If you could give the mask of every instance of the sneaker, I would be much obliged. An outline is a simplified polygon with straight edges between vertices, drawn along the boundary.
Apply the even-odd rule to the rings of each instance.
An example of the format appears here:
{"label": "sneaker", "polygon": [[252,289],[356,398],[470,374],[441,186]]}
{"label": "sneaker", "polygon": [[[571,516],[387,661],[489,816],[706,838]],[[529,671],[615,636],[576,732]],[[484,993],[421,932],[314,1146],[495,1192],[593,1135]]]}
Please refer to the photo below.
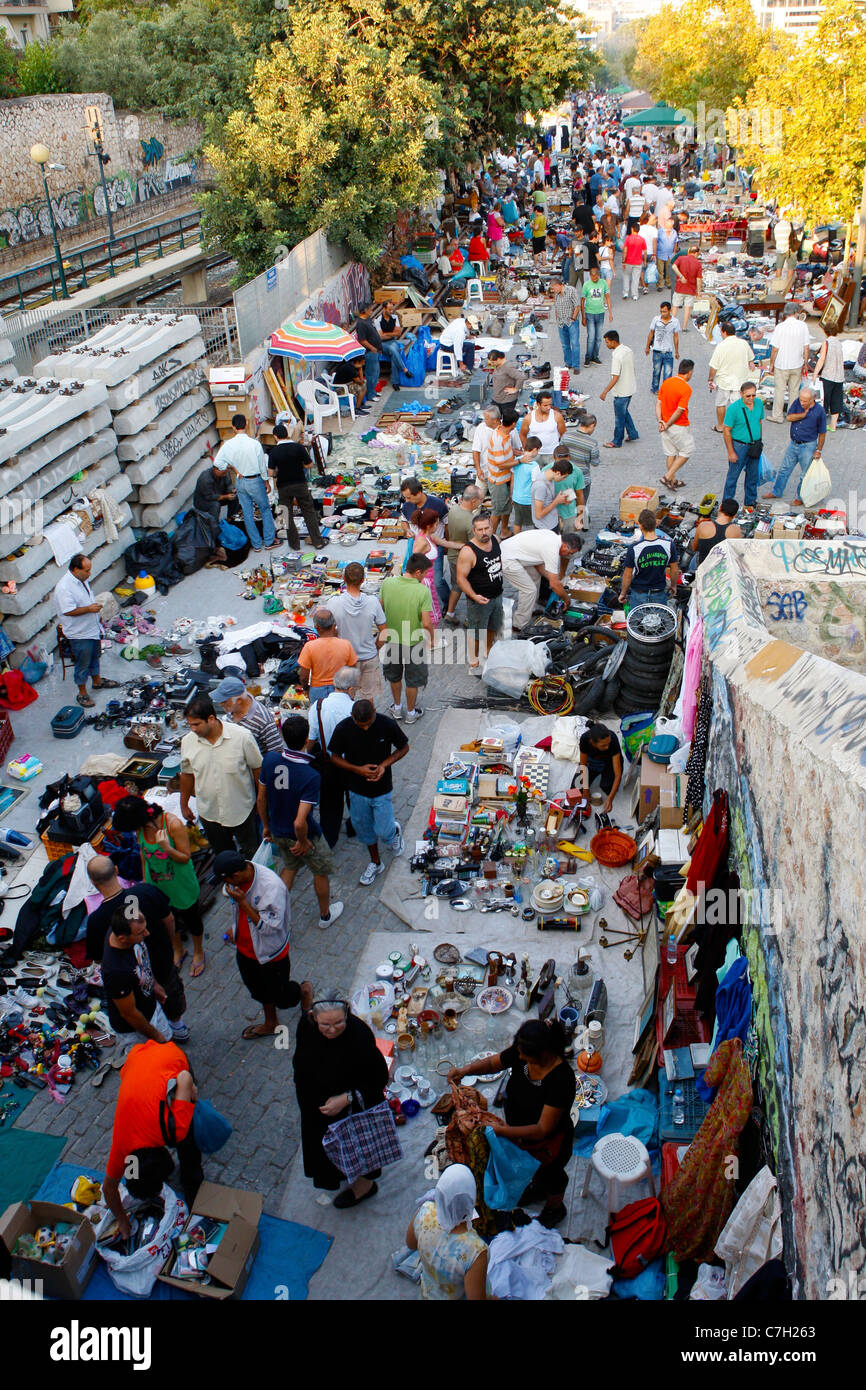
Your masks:
{"label": "sneaker", "polygon": [[404,716],[402,704],[400,705],[392,705],[390,712],[391,717],[396,720],[402,720]]}
{"label": "sneaker", "polygon": [[402,830],[400,823],[395,822],[395,834],[389,848],[395,856],[399,856],[403,854],[405,846]]}
{"label": "sneaker", "polygon": [[342,914],[344,910],[344,903],[340,901],[330,903],[330,910],[327,918],[320,916],[318,923],[319,929],[325,930],[331,926]]}
{"label": "sneaker", "polygon": [[171,1027],[172,1041],[180,1043],[188,1041],[191,1035],[189,1027],[185,1024],[180,1024],[176,1025],[172,1024]]}
{"label": "sneaker", "polygon": [[376,864],[371,861],[360,877],[359,883],[364,886],[370,886],[379,875],[384,872],[385,867],[382,863]]}
{"label": "sneaker", "polygon": [[407,712],[405,718],[405,722],[412,724],[418,721],[423,716],[424,712],[423,708],[416,706],[414,710]]}

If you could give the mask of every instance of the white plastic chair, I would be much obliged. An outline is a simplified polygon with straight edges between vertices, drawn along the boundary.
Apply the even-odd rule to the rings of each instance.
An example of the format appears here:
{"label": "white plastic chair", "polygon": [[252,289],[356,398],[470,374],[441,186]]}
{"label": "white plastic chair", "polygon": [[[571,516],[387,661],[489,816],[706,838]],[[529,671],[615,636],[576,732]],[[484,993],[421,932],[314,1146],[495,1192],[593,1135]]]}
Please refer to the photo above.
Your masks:
{"label": "white plastic chair", "polygon": [[311,381],[303,381],[297,385],[297,394],[303,404],[305,413],[305,423],[312,416],[313,428],[316,433],[323,433],[323,419],[336,414],[341,428],[340,402],[334,391],[319,382]]}
{"label": "white plastic chair", "polygon": [[344,401],[348,406],[352,421],[356,418],[355,409],[355,395],[346,384],[336,384],[332,374],[322,371],[321,376],[328,389],[338,398],[338,411],[342,419],[342,405]]}
{"label": "white plastic chair", "polygon": [[471,264],[478,278],[483,278],[487,273],[487,262],[483,261],[472,261]]}
{"label": "white plastic chair", "polygon": [[481,280],[477,278],[473,278],[466,282],[464,303],[475,302],[484,303],[483,287]]}
{"label": "white plastic chair", "polygon": [[619,1210],[636,1197],[629,1193],[623,1194],[621,1190],[648,1180],[651,1195],[656,1195],[649,1153],[643,1143],[633,1136],[627,1136],[620,1133],[613,1133],[605,1136],[595,1144],[587,1170],[581,1197],[587,1196],[593,1171],[597,1172],[607,1183],[608,1214]]}
{"label": "white plastic chair", "polygon": [[436,376],[438,378],[448,373],[452,379],[458,379],[458,373],[455,355],[451,352],[440,349],[437,356],[436,367]]}

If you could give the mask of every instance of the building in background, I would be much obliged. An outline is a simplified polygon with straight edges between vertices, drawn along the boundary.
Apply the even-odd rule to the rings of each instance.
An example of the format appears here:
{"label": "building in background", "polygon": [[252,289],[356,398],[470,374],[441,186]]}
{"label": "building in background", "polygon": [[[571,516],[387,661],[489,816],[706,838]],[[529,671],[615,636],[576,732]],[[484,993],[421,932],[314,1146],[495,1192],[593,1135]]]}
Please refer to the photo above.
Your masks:
{"label": "building in background", "polygon": [[51,36],[59,14],[71,15],[74,8],[74,0],[0,0],[0,28],[13,46],[22,49],[34,41],[47,42]]}

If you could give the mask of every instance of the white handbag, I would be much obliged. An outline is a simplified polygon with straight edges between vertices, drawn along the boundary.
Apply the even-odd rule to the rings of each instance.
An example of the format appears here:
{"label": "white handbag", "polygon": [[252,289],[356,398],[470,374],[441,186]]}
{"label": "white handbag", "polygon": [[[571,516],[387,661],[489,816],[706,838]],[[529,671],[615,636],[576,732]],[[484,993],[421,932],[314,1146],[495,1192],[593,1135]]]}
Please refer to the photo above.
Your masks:
{"label": "white handbag", "polygon": [[782,1255],[781,1209],[776,1179],[766,1165],[756,1175],[736,1204],[716,1243],[715,1252],[726,1264],[728,1275],[728,1300],[733,1299],[746,1282],[766,1263]]}

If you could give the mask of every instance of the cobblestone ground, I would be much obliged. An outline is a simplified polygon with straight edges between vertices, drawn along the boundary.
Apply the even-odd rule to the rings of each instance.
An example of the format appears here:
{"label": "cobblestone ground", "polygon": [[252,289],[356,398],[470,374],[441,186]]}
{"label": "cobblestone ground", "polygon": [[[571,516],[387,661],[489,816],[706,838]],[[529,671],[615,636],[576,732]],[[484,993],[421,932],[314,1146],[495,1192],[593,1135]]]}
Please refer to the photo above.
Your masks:
{"label": "cobblestone ground", "polygon": [[[262,1192],[266,1210],[275,1211],[299,1142],[298,1118],[288,1066],[273,1066],[273,1050],[264,1041],[242,1042],[241,1029],[256,1016],[256,1008],[239,980],[232,949],[221,940],[228,923],[227,907],[220,901],[206,917],[208,968],[200,981],[188,981],[188,1019],[194,1035],[187,1048],[201,1091],[225,1113],[236,1131],[226,1147],[206,1163],[209,1178]],[[343,839],[338,843],[334,895],[345,901],[345,913],[332,929],[322,932],[309,876],[300,877],[294,890],[293,971],[296,978],[350,986],[367,933],[401,926],[379,901],[376,886],[366,890],[357,882],[368,856],[356,840]],[[623,305],[615,282],[614,322],[624,341],[635,350],[639,388],[631,408],[641,439],[617,452],[601,449],[602,467],[593,470],[591,510],[595,529],[617,511],[619,494],[629,482],[656,482],[663,465],[649,385],[649,364],[643,353],[650,319],[662,295],[651,294]],[[107,1158],[117,1079],[112,1071],[100,1089],[77,1083],[61,1108],[44,1096],[36,1096],[18,1122],[23,1127],[68,1136],[65,1161],[101,1168]],[[409,730],[411,748],[395,772],[395,806],[399,819],[407,819],[428,764],[438,726],[454,698],[479,696],[479,685],[462,666],[437,666],[424,700],[425,716]],[[691,416],[698,452],[683,471],[689,487],[681,496],[698,501],[705,491],[720,491],[727,467],[722,439],[710,431],[714,418],[713,398],[706,388],[709,345],[693,330],[681,338],[681,354],[696,359]],[[866,456],[866,434],[842,430],[829,438],[825,453],[839,497],[858,486]],[[578,378],[599,421],[597,436],[601,444],[612,435],[612,406],[597,399],[608,379],[609,354],[603,349],[603,365],[585,369]],[[787,439],[787,427],[768,424],[765,431],[772,460],[779,462]],[[558,338],[552,336],[541,344],[542,357],[561,364]],[[292,1032],[296,1015],[284,1015]]]}

